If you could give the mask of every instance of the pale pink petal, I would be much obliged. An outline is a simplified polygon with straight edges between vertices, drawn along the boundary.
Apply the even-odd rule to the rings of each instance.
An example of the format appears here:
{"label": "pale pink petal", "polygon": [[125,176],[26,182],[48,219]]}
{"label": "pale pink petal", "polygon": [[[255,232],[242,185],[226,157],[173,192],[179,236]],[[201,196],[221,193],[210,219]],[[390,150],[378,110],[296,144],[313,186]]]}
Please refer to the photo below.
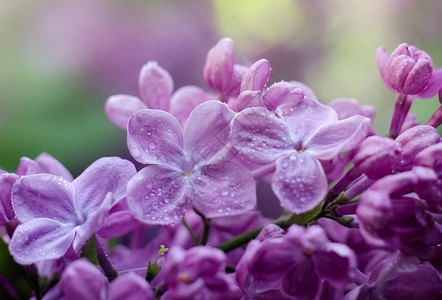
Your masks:
{"label": "pale pink petal", "polygon": [[191,157],[193,164],[202,163],[219,156],[228,155],[225,152],[229,150],[228,146],[230,142],[229,136],[230,130],[230,123],[235,114],[227,105],[218,101],[209,101],[201,104],[192,111],[186,124],[184,130],[184,152]]}
{"label": "pale pink petal", "polygon": [[36,218],[49,218],[65,224],[76,224],[80,222],[79,212],[75,206],[75,190],[71,183],[60,177],[49,174],[36,174],[32,175],[24,176],[14,184],[12,195],[12,204],[17,218],[23,223],[28,222]]}
{"label": "pale pink petal", "polygon": [[84,218],[94,212],[103,202],[107,196],[108,193],[112,193],[117,201],[121,200],[126,195],[126,184],[136,173],[135,167],[130,161],[122,159],[118,157],[106,157],[97,160],[92,164],[77,178],[71,183],[75,187],[76,197],[76,202],[78,209],[82,214]]}
{"label": "pale pink petal", "polygon": [[11,240],[9,247],[9,251],[17,262],[21,264],[29,264],[45,260],[60,258],[66,253],[72,242],[75,235],[72,224],[67,225],[47,218],[38,218],[22,224],[17,227]]}
{"label": "pale pink petal", "polygon": [[178,121],[169,113],[163,111],[151,109],[147,109],[136,112],[129,120],[127,142],[129,150],[134,159],[143,164],[162,164],[172,166],[178,168],[182,165],[183,155],[182,144],[183,146],[183,135],[182,128]]}
{"label": "pale pink petal", "polygon": [[47,173],[52,174],[58,176],[60,176],[69,181],[70,181],[74,180],[70,172],[57,160],[53,157],[47,153],[43,152],[35,159],[39,167],[39,173]]}
{"label": "pale pink petal", "polygon": [[328,185],[326,177],[319,161],[306,152],[299,153],[293,152],[289,155],[283,156],[276,161],[276,171],[273,176],[272,181],[272,188],[281,203],[281,205],[290,211],[299,214],[309,211],[316,207],[324,198],[327,192]]}
{"label": "pale pink petal", "polygon": [[256,200],[255,181],[248,170],[237,164],[232,162],[221,162],[215,165],[206,165],[193,172],[189,185],[190,191],[190,198],[194,207],[208,218],[232,215],[236,215],[255,208]]}
{"label": "pale pink petal", "polygon": [[232,122],[231,129],[231,140],[234,147],[242,157],[252,162],[264,164],[271,162],[281,155],[292,150],[294,145],[290,137],[290,134],[284,122],[273,113],[264,108],[249,108],[236,115]]}
{"label": "pale pink petal", "polygon": [[152,165],[144,168],[129,181],[127,188],[128,193],[127,200],[130,209],[136,219],[148,224],[155,224],[166,225],[181,222],[185,212],[190,207],[190,203],[186,196],[186,191],[185,176],[184,172],[178,172],[162,166]]}
{"label": "pale pink petal", "polygon": [[127,95],[115,95],[108,98],[105,104],[105,111],[107,116],[110,121],[119,127],[125,130],[127,129],[127,124],[130,117],[136,112],[143,109],[145,109],[148,107],[138,98],[133,96]]}
{"label": "pale pink petal", "polygon": [[293,102],[282,104],[275,110],[284,120],[290,131],[291,136],[297,150],[300,150],[303,142],[311,137],[320,126],[327,123],[333,122],[338,120],[337,114],[333,109],[314,100],[306,98],[294,103]]}
{"label": "pale pink petal", "polygon": [[316,158],[324,160],[331,159],[339,153],[353,149],[365,138],[371,126],[371,121],[367,118],[358,115],[339,121],[325,124],[316,131],[310,139],[306,140],[303,144],[303,148]]}
{"label": "pale pink petal", "polygon": [[206,92],[202,89],[196,86],[184,86],[176,91],[171,98],[171,102],[170,113],[174,115],[183,127],[186,122],[190,114],[193,110],[198,105],[211,99],[215,99],[217,97],[214,95]]}
{"label": "pale pink petal", "polygon": [[159,66],[157,62],[150,61],[144,66],[140,72],[139,81],[140,94],[142,98],[146,104],[148,108],[157,109],[161,110],[168,111],[170,106],[170,101],[173,90],[173,80],[169,73],[166,70]]}

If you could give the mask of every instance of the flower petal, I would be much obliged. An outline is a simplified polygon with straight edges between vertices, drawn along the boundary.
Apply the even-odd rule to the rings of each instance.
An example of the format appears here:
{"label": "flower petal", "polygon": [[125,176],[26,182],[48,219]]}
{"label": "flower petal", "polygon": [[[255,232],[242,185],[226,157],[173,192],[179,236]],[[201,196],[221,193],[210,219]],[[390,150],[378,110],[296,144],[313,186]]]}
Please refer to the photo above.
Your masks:
{"label": "flower petal", "polygon": [[289,155],[283,156],[276,161],[276,171],[273,176],[272,181],[272,189],[284,207],[290,211],[299,214],[309,211],[316,207],[324,198],[327,192],[328,186],[326,176],[318,160],[314,158],[306,152],[299,153],[293,152]]}
{"label": "flower petal", "polygon": [[66,300],[105,300],[105,290],[107,282],[106,278],[98,269],[98,268],[88,261],[83,259],[75,261],[69,265],[63,273],[61,280],[61,286]]}
{"label": "flower petal", "polygon": [[307,150],[316,158],[325,160],[334,158],[338,153],[350,150],[357,146],[362,139],[366,137],[371,125],[371,121],[367,118],[357,115],[346,119],[335,122],[325,124],[316,131],[310,139],[306,140],[303,144],[303,149]]}
{"label": "flower petal", "polygon": [[128,205],[135,218],[145,223],[165,225],[180,222],[182,219],[186,210],[191,206],[185,194],[186,190],[186,186],[184,180],[184,174],[167,168],[162,166],[152,165],[144,168],[137,173],[129,182],[127,186],[127,199]]}
{"label": "flower petal", "polygon": [[216,96],[206,92],[202,89],[196,86],[184,86],[177,90],[172,96],[171,101],[170,113],[174,115],[183,127],[186,122],[190,114],[196,106],[210,99],[215,99]]}
{"label": "flower petal", "polygon": [[232,162],[221,162],[215,165],[207,165],[194,172],[191,177],[190,184],[190,198],[194,207],[200,212],[209,218],[240,214],[255,207],[256,201],[255,181],[248,170],[237,164]]}
{"label": "flower petal", "polygon": [[140,72],[139,81],[140,94],[142,98],[146,104],[148,108],[157,109],[161,110],[168,111],[170,106],[170,101],[173,90],[173,80],[169,73],[166,70],[159,66],[157,62],[151,61],[144,65]]}
{"label": "flower petal", "polygon": [[294,84],[285,81],[281,81],[274,84],[270,86],[264,94],[262,100],[264,104],[269,110],[273,111],[279,106],[284,103],[296,103],[302,100],[308,92]]}
{"label": "flower petal", "polygon": [[125,130],[127,129],[127,124],[130,117],[136,112],[143,109],[145,109],[148,107],[137,97],[126,95],[115,95],[108,98],[105,104],[105,111],[107,116],[110,121],[119,127]]}
{"label": "flower petal", "polygon": [[[438,69],[433,71],[433,73],[429,80],[427,85],[425,89],[420,94],[415,97],[418,99],[424,99],[431,98],[437,94],[442,87],[442,66]],[[439,99],[440,101],[440,96]]]}
{"label": "flower petal", "polygon": [[29,264],[50,259],[55,259],[61,257],[66,253],[72,242],[75,235],[72,224],[67,225],[47,218],[38,218],[22,224],[17,227],[11,240],[9,247],[10,252],[18,263],[23,264]]}
{"label": "flower petal", "polygon": [[186,124],[184,130],[184,150],[186,154],[191,156],[193,164],[203,163],[211,159],[215,159],[219,156],[224,157],[229,149],[229,141],[230,123],[235,114],[227,105],[218,101],[209,101],[201,104],[192,111]]}
{"label": "flower petal", "polygon": [[380,76],[383,82],[388,88],[394,92],[396,91],[392,88],[390,83],[388,79],[387,70],[389,56],[386,52],[384,46],[377,48],[376,55],[376,61]]}
{"label": "flower petal", "polygon": [[75,207],[75,193],[73,185],[61,177],[49,174],[37,174],[33,175],[24,176],[14,184],[12,195],[12,204],[17,217],[23,224],[37,218],[49,218],[64,224],[70,223],[75,224],[80,222],[79,217],[79,213]]}
{"label": "flower petal", "polygon": [[10,173],[0,173],[0,224],[4,224],[13,219],[15,215],[12,205],[11,198],[12,190],[13,186],[19,178],[16,174]]}
{"label": "flower petal", "polygon": [[155,299],[152,291],[147,281],[143,278],[139,276],[134,273],[129,273],[118,277],[112,282],[108,291],[108,295],[107,300],[118,300],[122,299],[129,300],[137,300],[141,299],[148,300]]}
{"label": "flower petal", "polygon": [[316,294],[319,289],[319,279],[317,274],[314,269],[314,265],[312,259],[308,258],[300,258],[293,264],[292,262],[293,267],[285,274],[281,281],[281,288],[283,292],[300,300],[305,300],[314,299]]}
{"label": "flower petal", "polygon": [[324,124],[336,121],[338,120],[337,114],[333,109],[314,100],[304,98],[300,101],[296,102],[285,103],[279,106],[275,111],[283,118],[289,129],[296,147],[300,147],[304,141],[311,137],[318,128]]}
{"label": "flower petal", "polygon": [[74,180],[70,172],[57,160],[53,157],[47,153],[43,152],[35,159],[39,167],[39,173],[47,173],[52,174],[58,176],[60,176],[69,181],[70,181]]}
{"label": "flower petal", "polygon": [[247,91],[262,91],[269,78],[271,69],[270,63],[265,59],[261,59],[253,64],[248,70],[248,71],[243,78],[241,86],[240,92]]}
{"label": "flower petal", "polygon": [[133,158],[139,162],[145,164],[161,164],[176,167],[180,167],[183,156],[182,143],[183,137],[182,128],[176,119],[171,114],[159,110],[148,109],[139,111],[132,116],[129,120],[127,134],[128,132],[127,140],[128,148]]}
{"label": "flower petal", "polygon": [[263,164],[271,162],[281,155],[293,149],[293,143],[290,138],[290,134],[284,122],[271,112],[264,108],[249,108],[237,114],[232,122],[231,129],[231,141],[236,150],[246,159],[252,162]]}
{"label": "flower petal", "polygon": [[107,157],[97,160],[92,164],[77,178],[72,183],[75,188],[77,206],[83,217],[85,219],[97,209],[104,201],[108,193],[112,193],[117,201],[124,197],[126,193],[126,184],[136,173],[135,167],[130,161],[115,157]]}

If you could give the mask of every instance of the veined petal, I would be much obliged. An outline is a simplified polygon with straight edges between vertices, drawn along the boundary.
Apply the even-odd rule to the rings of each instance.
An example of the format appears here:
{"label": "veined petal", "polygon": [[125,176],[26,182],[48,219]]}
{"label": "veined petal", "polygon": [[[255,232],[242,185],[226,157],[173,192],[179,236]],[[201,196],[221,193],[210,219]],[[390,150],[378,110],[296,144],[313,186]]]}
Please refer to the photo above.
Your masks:
{"label": "veined petal", "polygon": [[228,151],[230,127],[230,123],[235,114],[227,105],[218,101],[209,101],[201,104],[192,111],[184,128],[184,152],[191,157],[194,164],[204,163],[219,156],[223,157],[228,154],[224,151]]}
{"label": "veined petal", "polygon": [[271,162],[281,155],[293,149],[293,142],[290,138],[290,134],[284,122],[266,108],[248,108],[237,114],[233,120],[231,126],[231,141],[236,150],[246,159],[252,162],[263,164]]}
{"label": "veined petal", "polygon": [[129,182],[127,186],[127,200],[129,208],[132,212],[135,218],[147,224],[157,224],[164,225],[181,222],[186,210],[191,206],[185,194],[186,190],[185,177],[184,172],[181,173],[165,167],[157,165],[152,165],[144,168],[137,173]]}
{"label": "veined petal", "polygon": [[179,89],[172,95],[171,102],[170,113],[174,115],[183,127],[186,122],[193,109],[198,106],[198,105],[211,99],[215,99],[217,97],[211,94],[196,86],[184,86]]}
{"label": "veined petal", "polygon": [[36,174],[32,175],[24,176],[14,184],[12,195],[12,205],[18,219],[23,223],[27,222],[37,218],[49,218],[64,224],[78,224],[81,220],[79,213],[75,207],[75,191],[73,185],[61,177],[49,174]]}
{"label": "veined petal", "polygon": [[101,227],[105,221],[110,209],[114,206],[116,200],[113,194],[109,192],[99,206],[94,208],[95,209],[85,216],[85,222],[75,228],[76,235],[73,242],[73,246],[74,250],[78,252],[87,242]]}
{"label": "veined petal", "polygon": [[307,257],[301,257],[293,264],[292,262],[292,267],[284,276],[281,281],[281,288],[283,292],[290,296],[295,297],[300,300],[305,300],[314,299],[319,289],[319,285],[320,281],[317,274],[314,269],[313,260]]}
{"label": "veined petal", "polygon": [[66,253],[72,242],[75,234],[73,228],[74,225],[70,224],[66,225],[51,219],[43,218],[38,218],[22,224],[17,227],[11,240],[9,247],[10,252],[18,263],[23,264],[29,264],[50,259],[55,259],[61,257]]}
{"label": "veined petal", "polygon": [[136,173],[135,167],[130,161],[122,159],[118,157],[106,157],[98,160],[92,164],[78,177],[72,183],[75,188],[77,208],[82,215],[84,220],[98,208],[103,202],[109,192],[112,193],[117,201],[124,197],[126,193],[126,184]]}
{"label": "veined petal", "polygon": [[304,141],[310,138],[318,128],[324,124],[325,124],[339,120],[337,114],[333,109],[314,100],[304,98],[300,101],[296,102],[285,103],[279,106],[276,111],[284,120],[288,128],[289,128],[292,139],[295,143],[295,147],[300,147]]}
{"label": "veined petal", "polygon": [[180,167],[183,157],[183,152],[182,148],[183,142],[183,137],[182,128],[176,119],[169,113],[159,110],[147,109],[136,112],[129,120],[127,142],[129,150],[134,159],[143,164],[160,164],[175,167]]}
{"label": "veined petal", "polygon": [[255,181],[248,170],[233,162],[221,162],[215,165],[206,165],[195,171],[192,175],[189,182],[190,198],[194,207],[200,212],[209,218],[240,214],[248,210],[253,209],[256,203],[256,198]]}
{"label": "veined petal", "polygon": [[39,167],[39,173],[47,173],[52,174],[58,176],[60,176],[69,181],[70,181],[74,180],[70,172],[56,159],[47,153],[43,152],[35,159]]}
{"label": "veined petal", "polygon": [[305,149],[315,157],[324,160],[331,159],[341,152],[350,150],[357,146],[362,139],[366,137],[371,125],[371,120],[362,116],[356,115],[346,119],[335,122],[325,124],[319,128],[311,137],[303,143],[303,149]]}
{"label": "veined petal", "polygon": [[151,61],[144,65],[140,72],[139,81],[140,94],[145,103],[146,103],[148,108],[157,109],[161,110],[168,111],[170,106],[170,101],[173,90],[173,80],[169,73],[166,70],[159,66],[157,62]]}
{"label": "veined petal", "polygon": [[125,130],[127,129],[127,124],[130,117],[136,112],[143,109],[145,109],[148,107],[137,97],[126,95],[115,95],[108,98],[105,104],[105,111],[107,116],[110,121],[119,127]]}
{"label": "veined petal", "polygon": [[324,198],[327,192],[328,185],[326,177],[319,161],[312,157],[309,153],[305,152],[300,153],[292,152],[291,154],[279,158],[276,162],[276,171],[273,176],[271,185],[273,190],[283,206],[290,211],[299,214],[309,211],[316,207]]}

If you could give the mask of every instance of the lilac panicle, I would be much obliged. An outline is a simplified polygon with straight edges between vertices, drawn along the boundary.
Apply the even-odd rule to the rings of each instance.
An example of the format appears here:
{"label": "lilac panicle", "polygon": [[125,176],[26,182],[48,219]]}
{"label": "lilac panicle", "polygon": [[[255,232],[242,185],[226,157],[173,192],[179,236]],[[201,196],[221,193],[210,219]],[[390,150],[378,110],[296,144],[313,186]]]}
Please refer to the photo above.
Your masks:
{"label": "lilac panicle", "polygon": [[224,263],[226,259],[226,255],[219,249],[202,246],[198,246],[185,251],[180,247],[175,247],[169,250],[161,271],[162,275],[165,279],[164,283],[166,292],[163,296],[166,299],[239,299],[241,295],[240,291],[235,282],[233,275],[226,274],[224,270]]}
{"label": "lilac panicle", "polygon": [[150,224],[167,224],[180,222],[186,210],[192,206],[209,218],[220,216],[233,215],[241,213],[253,208],[256,200],[254,179],[246,169],[239,165],[225,158],[230,155],[229,142],[229,124],[234,115],[227,105],[216,101],[208,101],[198,106],[191,114],[183,130],[176,119],[168,113],[156,110],[142,110],[130,118],[128,128],[128,148],[133,157],[138,161],[148,165],[137,174],[128,184],[128,204],[136,219]]}
{"label": "lilac panicle", "polygon": [[415,95],[419,98],[431,98],[437,93],[442,84],[441,69],[434,71],[433,64],[429,55],[425,52],[414,47],[403,43],[394,50],[390,56],[385,52],[385,48],[381,47],[377,49],[376,59],[381,77],[387,87],[399,93],[406,95]]}
{"label": "lilac panicle", "polygon": [[265,108],[250,108],[241,112],[233,119],[231,135],[232,144],[244,158],[255,163],[265,164],[276,161],[276,170],[272,179],[272,188],[283,206],[294,213],[302,213],[310,210],[317,206],[323,199],[326,193],[328,184],[327,179],[321,166],[319,159],[325,160],[334,158],[339,152],[351,150],[365,137],[370,127],[370,120],[361,116],[355,116],[339,121],[336,112],[332,109],[314,100],[303,98],[297,102],[280,105],[276,110],[276,115]]}
{"label": "lilac panicle", "polygon": [[78,177],[72,183],[61,177],[48,174],[40,174],[24,176],[14,185],[12,196],[12,203],[17,219],[22,223],[16,229],[9,245],[9,249],[15,260],[22,264],[29,264],[44,260],[63,257],[71,245],[75,251],[79,251],[88,239],[99,229],[112,206],[125,196],[127,182],[136,172],[134,165],[130,162],[116,157],[98,159]]}

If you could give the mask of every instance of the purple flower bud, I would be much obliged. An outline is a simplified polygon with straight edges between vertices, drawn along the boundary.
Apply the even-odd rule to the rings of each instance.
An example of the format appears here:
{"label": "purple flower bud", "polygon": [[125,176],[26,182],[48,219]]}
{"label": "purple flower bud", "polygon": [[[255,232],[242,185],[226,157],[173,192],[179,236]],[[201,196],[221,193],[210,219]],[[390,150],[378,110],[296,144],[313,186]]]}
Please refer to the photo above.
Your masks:
{"label": "purple flower bud", "polygon": [[418,95],[426,89],[433,72],[433,65],[430,56],[423,51],[403,43],[396,48],[388,58],[384,47],[379,48],[377,51],[377,61],[379,70],[384,83],[389,87],[402,94],[409,95]]}

